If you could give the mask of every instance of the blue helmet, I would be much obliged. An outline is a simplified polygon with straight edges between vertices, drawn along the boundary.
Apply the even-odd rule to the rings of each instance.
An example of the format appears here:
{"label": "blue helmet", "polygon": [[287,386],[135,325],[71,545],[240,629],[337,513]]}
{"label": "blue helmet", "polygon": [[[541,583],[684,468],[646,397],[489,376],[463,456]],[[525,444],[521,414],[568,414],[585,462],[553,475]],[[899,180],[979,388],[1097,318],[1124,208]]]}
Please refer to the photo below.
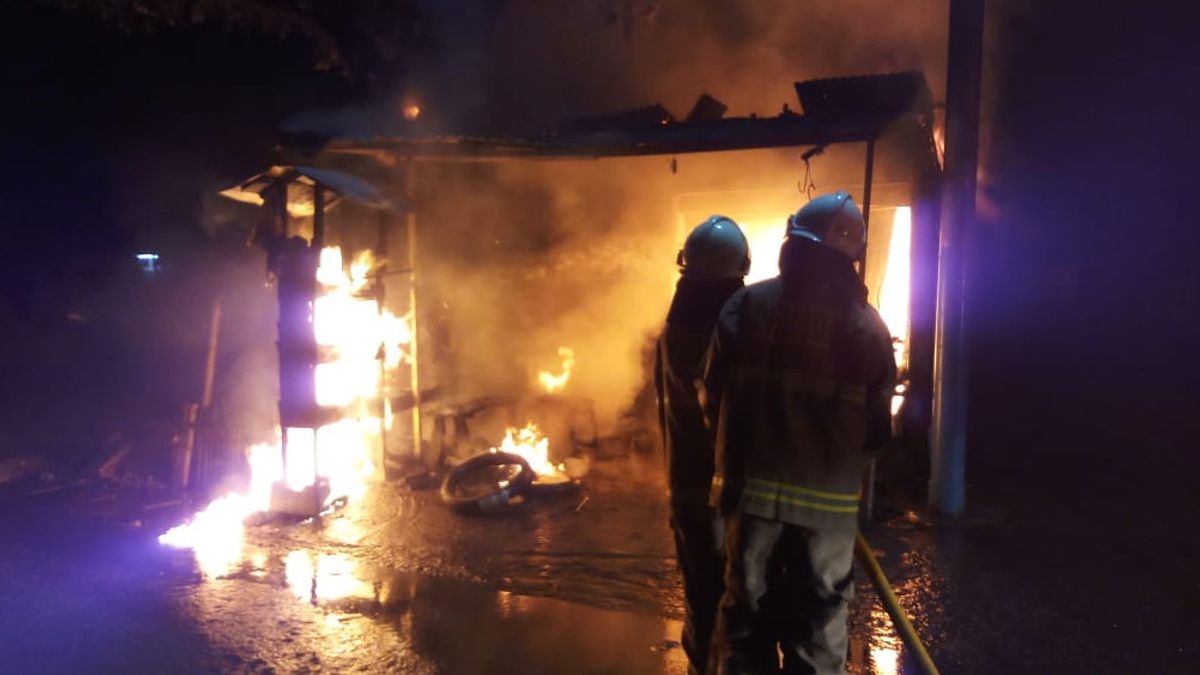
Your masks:
{"label": "blue helmet", "polygon": [[827,246],[853,260],[857,259],[865,244],[866,228],[862,213],[848,192],[840,191],[818,196],[810,201],[788,219],[787,237],[803,237]]}
{"label": "blue helmet", "polygon": [[749,243],[739,227],[731,218],[720,215],[713,215],[694,228],[687,238],[683,247],[677,255],[677,262],[685,278],[712,280],[741,278],[746,275],[750,267]]}

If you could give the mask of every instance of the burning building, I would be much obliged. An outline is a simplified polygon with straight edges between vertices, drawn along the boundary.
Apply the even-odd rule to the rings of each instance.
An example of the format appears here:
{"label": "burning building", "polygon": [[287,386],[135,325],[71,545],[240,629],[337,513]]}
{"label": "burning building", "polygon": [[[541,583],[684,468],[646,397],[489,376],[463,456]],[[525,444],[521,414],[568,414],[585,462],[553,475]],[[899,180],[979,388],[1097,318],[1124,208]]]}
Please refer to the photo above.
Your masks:
{"label": "burning building", "polygon": [[930,420],[940,172],[931,98],[919,73],[798,82],[799,113],[786,108],[776,117],[725,118],[725,105],[705,95],[682,120],[659,106],[565,122],[551,131],[522,134],[448,135],[420,132],[431,112],[397,115],[383,128],[351,128],[323,139],[318,153],[253,177],[223,194],[261,206],[253,241],[266,249],[271,278],[278,292],[279,435],[269,481],[253,479],[270,506],[273,482],[277,508],[293,492],[316,508],[361,490],[365,480],[416,465],[429,469],[490,448],[517,451],[541,474],[552,474],[567,457],[592,455],[606,445],[654,444],[647,348],[660,327],[676,273],[670,262],[690,225],[716,212],[740,222],[752,243],[751,281],[774,275],[786,217],[816,191],[849,190],[861,204],[869,222],[868,246],[857,268],[894,336],[903,379],[895,400],[897,427],[912,447],[924,447]]}

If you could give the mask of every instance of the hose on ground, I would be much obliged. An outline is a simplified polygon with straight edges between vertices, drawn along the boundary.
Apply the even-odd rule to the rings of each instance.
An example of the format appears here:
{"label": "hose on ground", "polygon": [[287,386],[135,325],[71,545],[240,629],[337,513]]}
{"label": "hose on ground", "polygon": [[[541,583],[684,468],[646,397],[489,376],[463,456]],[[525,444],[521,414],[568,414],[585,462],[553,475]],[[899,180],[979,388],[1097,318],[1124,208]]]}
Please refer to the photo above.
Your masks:
{"label": "hose on ground", "polygon": [[928,675],[940,675],[939,671],[919,637],[909,618],[901,606],[890,584],[864,536],[861,532],[856,535],[855,552],[861,564],[867,569],[873,585],[881,599],[885,608],[902,640],[911,652],[922,672]]}

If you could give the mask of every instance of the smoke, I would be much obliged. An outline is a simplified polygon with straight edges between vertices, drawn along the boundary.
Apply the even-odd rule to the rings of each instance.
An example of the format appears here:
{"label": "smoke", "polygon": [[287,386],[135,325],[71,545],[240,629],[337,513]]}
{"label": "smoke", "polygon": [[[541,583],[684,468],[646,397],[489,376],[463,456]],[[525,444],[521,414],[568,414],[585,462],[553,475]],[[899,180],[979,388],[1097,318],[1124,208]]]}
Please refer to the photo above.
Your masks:
{"label": "smoke", "polygon": [[[448,340],[431,339],[429,359],[448,371],[448,383],[458,396],[521,395],[536,391],[536,371],[559,369],[558,347],[567,346],[575,351],[576,365],[567,392],[593,401],[602,420],[612,422],[644,383],[643,350],[662,319],[669,296],[673,239],[669,208],[656,199],[660,175],[669,176],[664,160],[623,162],[619,177],[606,162],[507,163],[468,167],[457,165],[431,167],[427,180],[434,186],[422,213],[421,271],[427,302],[434,304],[431,332],[448,336]],[[631,173],[646,180],[627,181]]]}
{"label": "smoke", "polygon": [[[521,397],[538,393],[536,371],[559,369],[558,347],[567,346],[575,352],[575,369],[565,394],[593,401],[602,431],[611,428],[648,384],[650,349],[662,325],[677,276],[674,257],[688,230],[713,213],[724,213],[781,241],[786,216],[804,201],[797,186],[804,172],[799,148],[666,157],[591,160],[421,164],[418,171],[421,299],[423,328],[422,362],[443,388],[457,399],[502,395]],[[862,148],[832,148],[815,169],[820,190],[860,189]],[[773,270],[778,248],[769,242],[763,250],[767,267]]]}
{"label": "smoke", "polygon": [[436,101],[435,113],[457,116],[469,110],[468,121],[506,126],[551,124],[567,116],[625,109],[659,101],[678,116],[684,116],[702,91],[729,104],[729,115],[776,114],[784,103],[795,105],[792,83],[808,79],[915,69],[924,71],[938,100],[944,90],[947,16],[946,2],[920,0],[898,3],[876,0],[825,2],[706,0],[593,0],[586,2],[454,0],[428,3],[427,10],[442,30],[442,53],[419,74],[413,87]]}
{"label": "smoke", "polygon": [[[806,172],[797,149],[594,161],[528,161],[421,164],[418,170],[423,386],[437,385],[456,398],[535,393],[537,370],[558,368],[558,347],[573,348],[577,364],[567,394],[593,400],[602,426],[615,422],[647,384],[647,357],[673,291],[674,255],[688,229],[713,212],[775,228],[804,200],[797,187]],[[872,0],[815,3],[664,0],[594,0],[587,2],[453,0],[423,3],[437,33],[435,53],[414,65],[407,87],[376,109],[294,118],[293,126],[361,137],[400,130],[397,100],[421,104],[420,132],[472,129],[512,131],[543,129],[569,118],[661,103],[681,119],[702,92],[727,103],[729,115],[775,115],[787,104],[797,108],[792,83],[807,79],[915,69],[924,71],[937,100],[944,88],[946,3],[929,0],[901,3]],[[816,188],[861,191],[862,148],[832,148],[814,162]],[[889,180],[885,155],[876,181]]]}

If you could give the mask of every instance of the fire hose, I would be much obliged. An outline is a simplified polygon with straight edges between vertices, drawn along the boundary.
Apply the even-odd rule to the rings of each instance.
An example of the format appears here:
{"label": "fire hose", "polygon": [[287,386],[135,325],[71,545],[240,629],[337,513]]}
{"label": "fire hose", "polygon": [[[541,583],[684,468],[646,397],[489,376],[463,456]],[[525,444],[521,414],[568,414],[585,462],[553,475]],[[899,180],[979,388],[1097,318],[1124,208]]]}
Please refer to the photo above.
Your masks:
{"label": "fire hose", "polygon": [[912,653],[921,671],[927,675],[940,675],[939,671],[919,637],[909,618],[901,606],[887,578],[864,536],[860,532],[856,534],[855,552],[860,562],[867,570],[873,585],[903,642]]}

